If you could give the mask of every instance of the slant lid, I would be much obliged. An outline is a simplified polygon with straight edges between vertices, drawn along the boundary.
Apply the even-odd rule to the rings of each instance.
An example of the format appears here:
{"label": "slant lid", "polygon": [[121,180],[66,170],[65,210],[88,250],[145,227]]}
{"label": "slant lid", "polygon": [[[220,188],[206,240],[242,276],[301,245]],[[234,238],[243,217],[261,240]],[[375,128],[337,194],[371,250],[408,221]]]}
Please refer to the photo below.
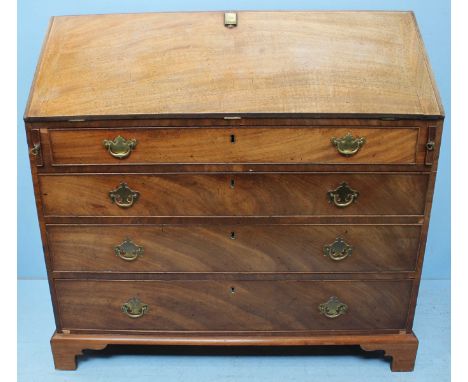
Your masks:
{"label": "slant lid", "polygon": [[97,15],[53,17],[47,36],[25,114],[27,120],[78,118],[87,118],[240,115],[343,116],[383,116],[387,115],[433,117],[443,116],[443,111],[413,14],[408,12],[237,12],[237,26],[229,28],[224,25],[224,12],[203,12],[199,13],[164,13]]}

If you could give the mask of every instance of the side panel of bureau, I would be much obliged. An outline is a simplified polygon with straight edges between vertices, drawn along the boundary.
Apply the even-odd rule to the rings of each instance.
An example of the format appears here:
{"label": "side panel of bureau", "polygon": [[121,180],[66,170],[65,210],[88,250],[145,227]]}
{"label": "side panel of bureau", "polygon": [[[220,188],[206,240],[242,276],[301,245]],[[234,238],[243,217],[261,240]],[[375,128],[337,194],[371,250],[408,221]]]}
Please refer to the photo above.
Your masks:
{"label": "side panel of bureau", "polygon": [[[275,216],[308,215],[424,215],[425,197],[429,176],[425,174],[342,173],[324,174],[304,173],[300,174],[284,173],[275,174],[161,174],[157,175],[127,174],[112,175],[108,174],[94,175],[41,175],[39,179],[45,216]],[[328,198],[328,193],[338,188],[344,181],[359,194],[354,203],[344,208],[336,207]],[[112,203],[108,193],[118,189],[122,182],[127,183],[130,189],[139,193],[139,197],[130,208],[121,208]]]}
{"label": "side panel of bureau", "polygon": [[[421,226],[415,225],[217,225],[47,225],[47,233],[54,271],[79,272],[305,272],[362,272],[415,271]],[[324,252],[324,247],[335,244],[342,259],[335,260]],[[344,249],[337,244],[337,238],[342,238],[348,247]],[[124,244],[129,238],[131,242],[127,250]]]}
{"label": "side panel of bureau", "polygon": [[[56,280],[57,292],[63,328],[68,329],[146,331],[266,331],[353,330],[404,329],[406,322],[412,286],[411,281],[242,281],[87,281]],[[329,318],[320,313],[319,305],[328,301],[334,295],[348,307],[347,312],[335,318]],[[122,305],[133,298],[137,298],[148,307],[147,312],[139,318],[130,318],[122,310]]]}

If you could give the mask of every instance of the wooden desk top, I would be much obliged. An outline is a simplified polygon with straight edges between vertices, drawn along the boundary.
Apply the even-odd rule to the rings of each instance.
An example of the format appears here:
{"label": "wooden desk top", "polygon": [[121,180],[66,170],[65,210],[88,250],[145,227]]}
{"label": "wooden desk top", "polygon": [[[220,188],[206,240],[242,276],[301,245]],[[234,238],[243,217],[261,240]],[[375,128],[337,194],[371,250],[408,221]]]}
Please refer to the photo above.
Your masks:
{"label": "wooden desk top", "polygon": [[224,27],[224,12],[195,12],[70,16],[54,17],[51,21],[25,115],[26,121],[81,118],[89,119],[175,116],[184,117],[225,115],[266,116],[284,115],[297,116],[367,116],[442,117],[443,111],[414,16],[411,12],[238,12],[238,26],[233,28]]}

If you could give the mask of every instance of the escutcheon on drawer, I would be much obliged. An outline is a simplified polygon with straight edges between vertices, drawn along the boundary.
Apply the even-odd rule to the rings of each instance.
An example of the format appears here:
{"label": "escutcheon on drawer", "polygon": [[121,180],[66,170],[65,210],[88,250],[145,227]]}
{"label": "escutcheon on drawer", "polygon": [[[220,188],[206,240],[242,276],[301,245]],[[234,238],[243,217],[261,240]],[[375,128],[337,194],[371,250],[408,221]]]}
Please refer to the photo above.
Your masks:
{"label": "escutcheon on drawer", "polygon": [[181,128],[170,128],[103,129],[61,130],[51,129],[49,132],[53,165],[96,164],[148,164],[181,163],[191,164],[200,163],[304,163],[357,164],[415,164],[419,131],[417,127],[397,128],[312,127],[250,128],[246,127],[226,128]]}
{"label": "escutcheon on drawer", "polygon": [[389,173],[370,174],[344,173],[325,174],[321,173],[265,173],[261,174],[167,174],[153,175],[131,174],[109,175],[40,175],[39,180],[45,216],[294,216],[325,215],[424,215],[425,198],[429,175],[408,173],[403,174]]}
{"label": "escutcheon on drawer", "polygon": [[350,330],[396,330],[405,328],[412,285],[412,280],[384,281],[195,281],[172,280],[168,281],[118,281],[66,280],[60,279],[55,281],[62,326],[64,329],[138,331],[291,331]]}
{"label": "escutcheon on drawer", "polygon": [[416,262],[421,227],[408,225],[208,225],[47,225],[47,233],[54,271],[91,272],[305,272],[361,272],[414,271]]}

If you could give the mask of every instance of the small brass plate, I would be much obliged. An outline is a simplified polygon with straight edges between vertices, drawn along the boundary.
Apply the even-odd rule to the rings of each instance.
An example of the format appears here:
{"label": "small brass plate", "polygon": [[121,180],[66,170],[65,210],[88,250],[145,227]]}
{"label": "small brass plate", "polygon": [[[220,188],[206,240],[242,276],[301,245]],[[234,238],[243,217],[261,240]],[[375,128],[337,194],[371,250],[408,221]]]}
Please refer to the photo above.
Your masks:
{"label": "small brass plate", "polygon": [[237,26],[237,14],[233,12],[226,12],[224,15],[224,25],[229,28],[232,28]]}

